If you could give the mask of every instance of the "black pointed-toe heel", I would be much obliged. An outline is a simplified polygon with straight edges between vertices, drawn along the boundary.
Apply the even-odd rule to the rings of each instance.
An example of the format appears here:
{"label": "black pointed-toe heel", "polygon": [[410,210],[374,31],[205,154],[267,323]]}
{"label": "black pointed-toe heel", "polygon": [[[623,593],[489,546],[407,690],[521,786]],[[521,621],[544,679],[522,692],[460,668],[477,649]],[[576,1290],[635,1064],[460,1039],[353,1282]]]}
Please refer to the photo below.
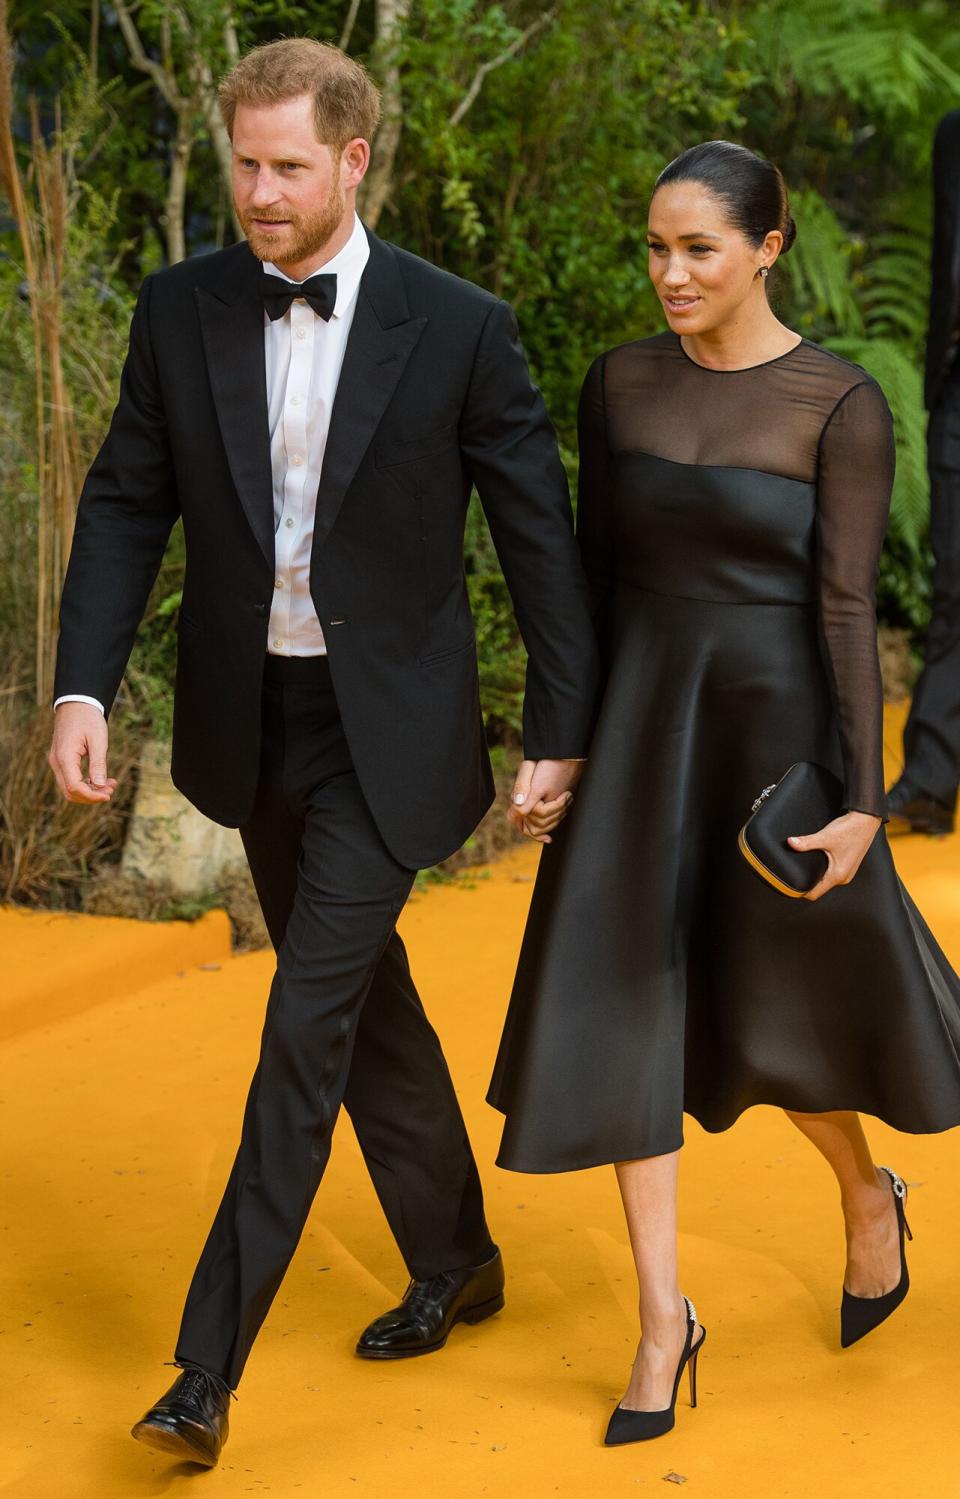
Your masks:
{"label": "black pointed-toe heel", "polygon": [[696,1311],[691,1301],[684,1297],[687,1315],[687,1326],[684,1346],[677,1369],[670,1405],[664,1410],[646,1411],[627,1409],[618,1405],[611,1416],[604,1439],[605,1446],[618,1445],[653,1439],[669,1432],[675,1424],[675,1408],[680,1380],[685,1366],[689,1372],[691,1409],[697,1406],[696,1381],[697,1360],[706,1337],[706,1329],[702,1327],[699,1339],[693,1344],[694,1331],[697,1324]]}
{"label": "black pointed-toe heel", "polygon": [[905,1252],[905,1237],[912,1241],[913,1236],[905,1216],[906,1184],[890,1167],[880,1166],[881,1170],[890,1177],[898,1223],[900,1255],[900,1279],[896,1287],[883,1295],[873,1298],[858,1297],[843,1289],[841,1308],[841,1346],[845,1348],[857,1342],[887,1319],[906,1297],[910,1284]]}

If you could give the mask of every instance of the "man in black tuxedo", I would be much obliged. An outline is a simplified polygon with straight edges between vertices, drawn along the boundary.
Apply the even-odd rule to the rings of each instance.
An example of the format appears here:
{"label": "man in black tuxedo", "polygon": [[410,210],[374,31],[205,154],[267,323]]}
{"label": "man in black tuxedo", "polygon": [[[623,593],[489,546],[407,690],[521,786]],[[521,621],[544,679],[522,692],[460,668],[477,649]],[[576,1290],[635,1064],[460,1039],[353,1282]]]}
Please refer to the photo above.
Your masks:
{"label": "man in black tuxedo", "polygon": [[925,402],[929,411],[928,444],[931,507],[930,530],[934,561],[930,620],[925,648],[924,668],[916,684],[904,738],[904,770],[888,797],[891,832],[910,830],[936,834],[952,831],[960,773],[960,358],[957,351],[960,334],[960,109],[943,118],[936,133],[933,158],[934,226],[930,312],[926,356]]}
{"label": "man in black tuxedo", "polygon": [[[133,1434],[169,1452],[212,1467],[226,1438],[229,1398],[297,1243],[326,1162],[341,1101],[348,1108],[380,1200],[412,1277],[404,1301],[365,1330],[357,1351],[370,1358],[405,1357],[441,1348],[455,1322],[481,1320],[503,1306],[503,1267],[485,1222],[480,1181],[442,1052],[421,1006],[395,925],[417,870],[453,853],[493,800],[461,546],[471,484],[480,492],[529,654],[524,720],[527,831],[574,786],[587,750],[599,667],[557,443],[504,302],[368,234],[354,212],[380,102],[365,71],[335,48],[297,38],[263,47],[241,61],[221,86],[221,104],[234,146],[235,201],[248,241],[147,277],[138,299],[116,414],[83,489],[63,597],[52,764],[65,795],[88,803],[109,800],[106,723],[173,521],[183,516],[187,560],[179,627],[173,760],[174,781],[205,814],[240,831],[277,955],[258,1066],[249,1093],[237,1158],[189,1290],[175,1355],[182,1373]],[[172,1148],[191,1149],[188,1111]]]}

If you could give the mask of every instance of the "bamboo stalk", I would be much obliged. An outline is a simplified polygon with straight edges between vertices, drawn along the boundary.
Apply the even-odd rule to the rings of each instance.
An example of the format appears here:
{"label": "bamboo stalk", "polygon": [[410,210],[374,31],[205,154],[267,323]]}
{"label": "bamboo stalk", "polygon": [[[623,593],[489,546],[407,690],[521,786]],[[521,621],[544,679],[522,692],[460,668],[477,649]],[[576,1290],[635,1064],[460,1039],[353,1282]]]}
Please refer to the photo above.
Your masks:
{"label": "bamboo stalk", "polygon": [[16,153],[13,129],[14,98],[13,77],[13,49],[9,33],[7,0],[0,0],[0,184],[11,208],[20,236],[26,284],[29,291],[33,342],[36,436],[36,478],[38,493],[38,543],[35,674],[37,700],[41,702],[46,680],[45,662],[46,644],[45,622],[49,606],[47,580],[49,573],[48,474],[44,390],[43,341],[35,294],[38,283],[39,246],[35,220],[28,201]]}
{"label": "bamboo stalk", "polygon": [[0,188],[9,202],[20,237],[33,340],[37,506],[37,537],[35,691],[38,704],[48,703],[52,689],[59,595],[73,533],[79,469],[73,409],[63,370],[62,345],[62,294],[68,228],[72,204],[59,104],[55,107],[54,136],[49,148],[43,138],[36,103],[30,100],[31,147],[30,165],[26,180],[18,162],[13,127],[14,105],[14,56],[8,28],[7,0],[0,0]]}

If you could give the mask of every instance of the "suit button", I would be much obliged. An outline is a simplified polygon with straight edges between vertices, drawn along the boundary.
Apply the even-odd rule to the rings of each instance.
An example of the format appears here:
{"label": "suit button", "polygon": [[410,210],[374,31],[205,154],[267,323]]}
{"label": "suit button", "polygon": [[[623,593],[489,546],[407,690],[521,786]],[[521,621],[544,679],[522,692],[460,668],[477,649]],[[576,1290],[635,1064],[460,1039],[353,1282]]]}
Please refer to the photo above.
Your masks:
{"label": "suit button", "polygon": [[264,617],[267,613],[267,606],[262,603],[255,603],[253,606],[253,612],[260,617]]}

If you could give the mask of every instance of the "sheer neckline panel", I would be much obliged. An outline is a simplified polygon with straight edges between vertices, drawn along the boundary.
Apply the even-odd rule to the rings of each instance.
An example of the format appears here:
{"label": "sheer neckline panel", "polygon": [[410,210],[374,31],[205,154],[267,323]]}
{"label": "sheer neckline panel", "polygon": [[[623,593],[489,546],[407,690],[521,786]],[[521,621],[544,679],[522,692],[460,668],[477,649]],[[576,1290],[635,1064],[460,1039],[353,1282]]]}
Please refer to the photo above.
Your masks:
{"label": "sheer neckline panel", "polygon": [[802,337],[790,348],[774,358],[749,366],[725,368],[718,368],[706,366],[695,360],[683,347],[682,340],[679,335],[675,335],[678,346],[685,359],[697,368],[709,374],[720,375],[730,375],[748,373],[770,367],[791,356],[807,341]]}
{"label": "sheer neckline panel", "polygon": [[[805,340],[775,360],[737,371],[714,371],[698,364],[685,353],[676,334],[668,332],[611,349],[602,359],[602,399],[610,454],[643,452],[670,462],[724,468],[744,468],[814,484],[818,476],[821,436],[838,402],[858,383],[874,383],[864,370]],[[716,374],[736,375],[737,379],[713,380]]]}

